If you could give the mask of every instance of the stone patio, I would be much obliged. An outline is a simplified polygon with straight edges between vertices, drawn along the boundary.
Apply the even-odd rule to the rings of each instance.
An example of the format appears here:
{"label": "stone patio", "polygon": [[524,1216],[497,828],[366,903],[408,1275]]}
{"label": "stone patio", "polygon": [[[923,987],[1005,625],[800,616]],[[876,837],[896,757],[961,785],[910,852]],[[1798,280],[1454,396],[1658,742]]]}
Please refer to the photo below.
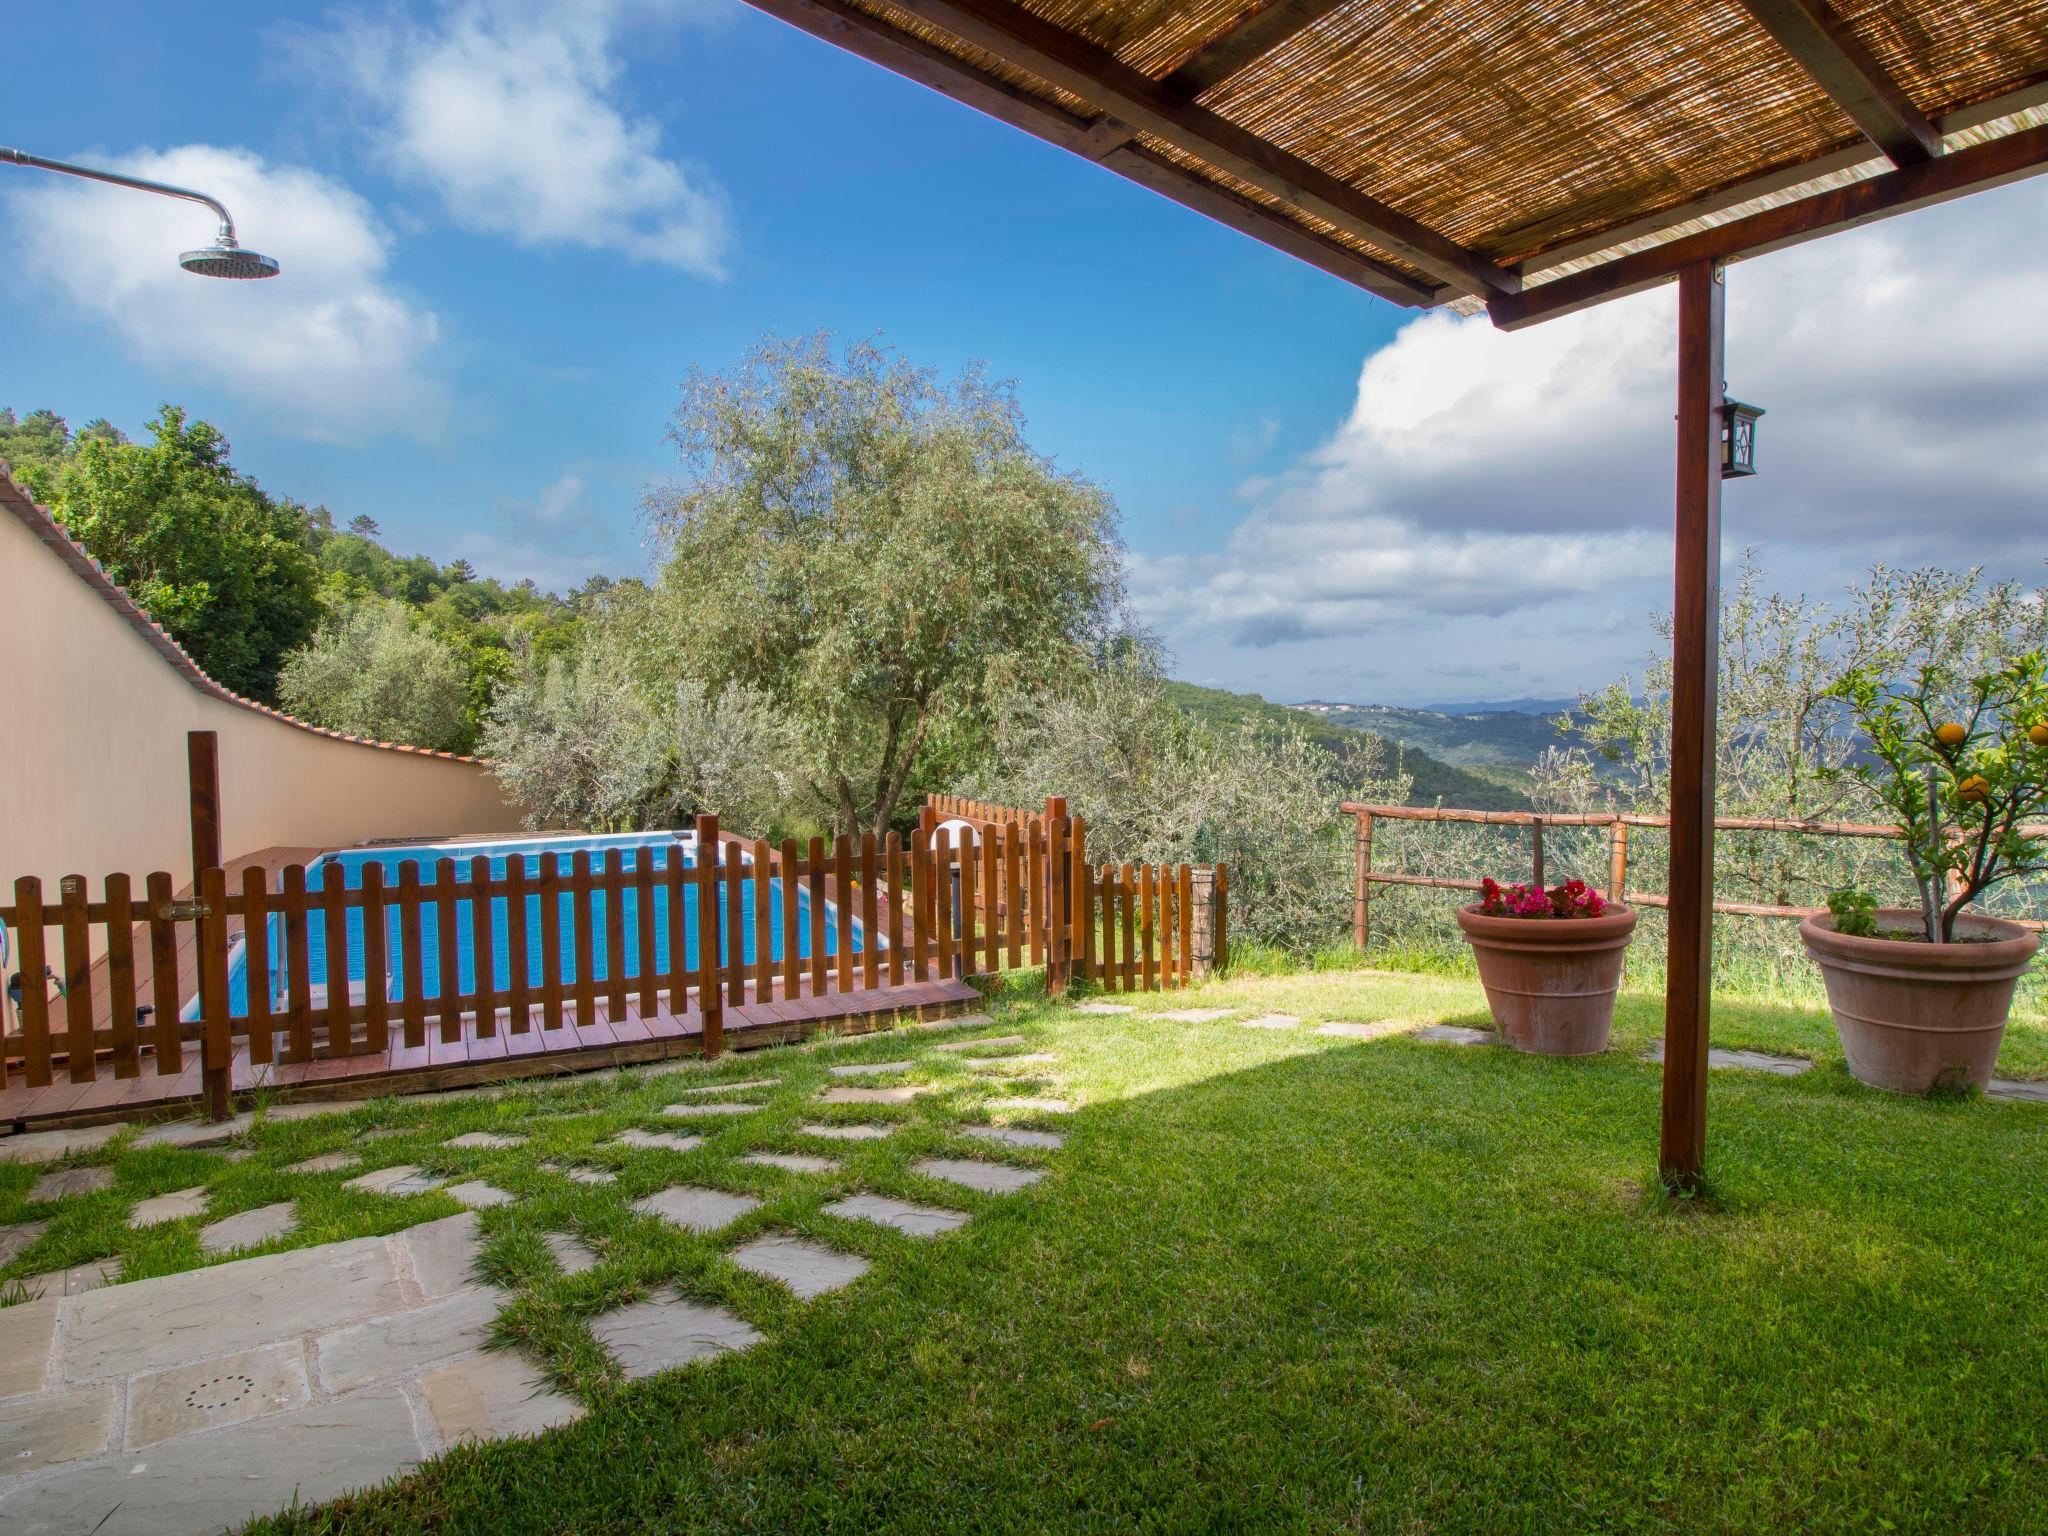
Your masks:
{"label": "stone patio", "polygon": [[877,1195],[863,1194],[836,1201],[823,1207],[824,1213],[846,1219],[861,1220],[888,1226],[909,1236],[924,1238],[937,1236],[966,1224],[970,1218],[966,1213],[924,1206]]}
{"label": "stone patio", "polygon": [[1042,1170],[1020,1168],[968,1159],[926,1159],[911,1164],[912,1171],[925,1176],[960,1185],[988,1194],[1008,1194],[1027,1188],[1045,1177]]}
{"label": "stone patio", "polygon": [[736,1249],[729,1257],[741,1268],[783,1284],[803,1301],[847,1286],[867,1272],[871,1265],[865,1259],[787,1235],[768,1235]]}
{"label": "stone patio", "polygon": [[25,1533],[170,1536],[217,1531],[290,1504],[322,1501],[401,1473],[460,1439],[532,1433],[581,1415],[580,1404],[545,1389],[535,1369],[512,1353],[482,1353],[503,1294],[473,1282],[477,1218],[466,1213],[395,1234],[297,1249],[70,1296],[51,1296],[0,1310],[0,1529]]}

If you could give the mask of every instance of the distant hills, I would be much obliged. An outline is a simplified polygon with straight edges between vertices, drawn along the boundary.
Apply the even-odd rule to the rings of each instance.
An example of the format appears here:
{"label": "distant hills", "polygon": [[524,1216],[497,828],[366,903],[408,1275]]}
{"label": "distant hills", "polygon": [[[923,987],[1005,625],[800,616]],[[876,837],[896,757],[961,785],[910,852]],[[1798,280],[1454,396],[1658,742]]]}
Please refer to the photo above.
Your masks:
{"label": "distant hills", "polygon": [[1324,706],[1312,710],[1297,706],[1297,713],[1338,727],[1368,732],[1425,752],[1447,764],[1484,773],[1521,778],[1546,748],[1564,744],[1557,728],[1557,711],[1527,712],[1504,710],[1452,712],[1394,706],[1349,704]]}
{"label": "distant hills", "polygon": [[[1302,729],[1313,740],[1344,759],[1356,751],[1359,734],[1377,736],[1388,743],[1390,765],[1397,751],[1413,782],[1410,803],[1480,809],[1527,809],[1526,767],[1555,734],[1537,742],[1542,716],[1496,715],[1493,728],[1471,723],[1475,717],[1443,716],[1420,710],[1389,710],[1374,706],[1334,705],[1328,713],[1275,704],[1255,694],[1241,694],[1177,681],[1166,684],[1169,697],[1186,713],[1220,726],[1250,725],[1271,730]],[[1453,761],[1423,738],[1429,733],[1420,722],[1440,722],[1449,728],[1435,732],[1449,751],[1461,753],[1467,761]],[[1527,755],[1518,758],[1511,743],[1518,743]]]}

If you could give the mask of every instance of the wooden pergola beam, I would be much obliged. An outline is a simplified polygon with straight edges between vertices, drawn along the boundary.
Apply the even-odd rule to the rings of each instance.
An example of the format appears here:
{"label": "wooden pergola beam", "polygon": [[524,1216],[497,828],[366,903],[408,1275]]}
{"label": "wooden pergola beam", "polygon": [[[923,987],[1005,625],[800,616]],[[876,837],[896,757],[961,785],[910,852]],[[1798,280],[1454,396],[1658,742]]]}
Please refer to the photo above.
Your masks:
{"label": "wooden pergola beam", "polygon": [[1741,0],[1748,10],[1878,148],[1899,167],[1925,162],[1942,154],[1942,135],[1842,21],[1831,10],[1825,0]]}
{"label": "wooden pergola beam", "polygon": [[1049,143],[1092,160],[1119,175],[1390,302],[1406,307],[1428,307],[1441,301],[1440,290],[1308,228],[1283,213],[1245,197],[1151,151],[1118,143],[1099,149],[1090,138],[1094,124],[994,75],[972,69],[943,48],[859,9],[848,0],[748,0],[764,13]]}
{"label": "wooden pergola beam", "polygon": [[1511,331],[1659,285],[1692,266],[1754,256],[2048,171],[2048,125],[2011,134],[1711,228],[1489,301],[1489,313],[1497,327]]}
{"label": "wooden pergola beam", "polygon": [[[1243,18],[1210,41],[1160,82],[1162,89],[1189,102],[1272,51],[1317,20],[1338,8],[1347,0],[1276,0]],[[1136,134],[1130,125],[1107,113],[1091,125],[1089,143],[1097,158],[1130,141]]]}
{"label": "wooden pergola beam", "polygon": [[[1046,83],[1078,95],[1129,127],[1163,140],[1212,167],[1419,268],[1462,293],[1511,294],[1520,288],[1520,277],[1296,155],[1198,105],[1186,101],[1097,46],[1009,0],[895,0],[900,8]],[[951,61],[955,74],[988,78],[963,60]],[[850,19],[858,27],[886,26],[876,18],[855,11]]]}

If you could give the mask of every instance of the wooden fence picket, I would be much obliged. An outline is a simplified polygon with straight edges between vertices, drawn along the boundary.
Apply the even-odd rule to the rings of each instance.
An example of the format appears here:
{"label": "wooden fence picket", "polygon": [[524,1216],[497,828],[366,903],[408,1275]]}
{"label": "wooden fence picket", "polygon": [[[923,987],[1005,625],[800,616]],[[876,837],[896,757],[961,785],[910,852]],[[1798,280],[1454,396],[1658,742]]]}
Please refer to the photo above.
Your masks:
{"label": "wooden fence picket", "polygon": [[813,996],[825,996],[828,986],[825,915],[826,905],[825,843],[821,837],[812,837],[809,841],[806,865],[808,902],[807,931],[810,988]]}
{"label": "wooden fence picket", "polygon": [[783,994],[786,1000],[795,1000],[801,995],[803,972],[801,964],[799,894],[801,888],[798,846],[794,839],[785,838],[781,845],[781,876],[778,889],[781,912]]}
{"label": "wooden fence picket", "polygon": [[[312,1060],[314,1052],[310,982],[310,898],[307,886],[307,869],[301,864],[290,864],[281,873],[284,956],[290,1040],[290,1060],[301,1062]],[[408,955],[418,955],[418,912],[416,903],[412,913],[413,925],[407,936]]]}
{"label": "wooden fence picket", "polygon": [[[491,882],[490,862],[487,856],[475,855],[470,862],[469,880],[475,1029],[480,1038],[495,1037],[497,1025],[497,1003],[495,995],[495,954],[492,900],[488,893]],[[374,988],[376,982],[368,977],[366,964],[366,984]]]}
{"label": "wooden fence picket", "polygon": [[507,860],[506,930],[509,1032],[516,1035],[530,1033],[532,1028],[528,898],[530,891],[525,856],[515,851]]}
{"label": "wooden fence picket", "polygon": [[905,919],[906,874],[901,834],[891,830],[885,842],[889,904],[887,967],[888,986],[895,989],[904,985],[904,945],[910,933]]}
{"label": "wooden fence picket", "polygon": [[[137,1031],[137,994],[134,952],[134,920],[131,879],[127,874],[108,874],[103,885],[106,914],[106,955],[113,1062],[116,1078],[131,1079],[141,1075]],[[0,1064],[0,1083],[4,1083],[4,1064]]]}
{"label": "wooden fence picket", "polygon": [[66,875],[59,880],[61,949],[68,1070],[71,1082],[90,1082],[96,1079],[92,1016],[92,957],[86,880],[82,875]]}
{"label": "wooden fence picket", "polygon": [[596,1018],[595,983],[593,973],[595,952],[591,865],[588,851],[577,850],[572,858],[568,889],[573,929],[573,971],[574,1025],[579,1032],[594,1029]]}
{"label": "wooden fence picket", "polygon": [[871,831],[862,834],[860,845],[859,881],[861,892],[861,944],[862,986],[868,991],[879,987],[879,940],[878,919],[879,905],[877,885],[876,841]]}
{"label": "wooden fence picket", "polygon": [[562,896],[560,857],[558,852],[550,850],[542,854],[539,876],[540,894],[542,1032],[561,1030],[565,1025],[561,908]]}
{"label": "wooden fence picket", "polygon": [[855,964],[853,950],[853,902],[851,892],[852,866],[852,841],[848,834],[842,832],[835,837],[833,853],[833,883],[836,900],[834,911],[835,977],[838,991],[844,995],[854,989]]}

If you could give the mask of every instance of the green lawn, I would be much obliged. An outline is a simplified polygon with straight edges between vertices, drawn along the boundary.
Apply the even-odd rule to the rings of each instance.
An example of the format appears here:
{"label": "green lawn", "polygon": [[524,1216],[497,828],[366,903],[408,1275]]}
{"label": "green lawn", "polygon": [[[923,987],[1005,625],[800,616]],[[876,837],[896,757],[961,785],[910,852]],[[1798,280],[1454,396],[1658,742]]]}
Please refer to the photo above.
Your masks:
{"label": "green lawn", "polygon": [[[1042,1071],[1079,1107],[1060,1152],[1004,1154],[1050,1174],[1024,1195],[984,1199],[908,1172],[915,1157],[994,1151],[953,1132],[1003,1090],[931,1048],[944,1033],[753,1054],[710,1069],[722,1080],[780,1076],[762,1115],[724,1124],[692,1154],[592,1149],[623,1124],[647,1124],[703,1071],[431,1104],[392,1104],[254,1131],[255,1158],[109,1149],[122,1185],[99,1202],[209,1181],[218,1211],[297,1195],[324,1239],[392,1227],[455,1209],[438,1193],[401,1203],[341,1190],[343,1175],[284,1176],[281,1164],[335,1147],[487,1178],[527,1199],[483,1215],[489,1270],[519,1290],[507,1333],[592,1406],[587,1419],[536,1442],[460,1448],[389,1490],[259,1524],[262,1532],[1041,1531],[2029,1530],[2048,1526],[2047,1105],[1893,1100],[1848,1081],[1824,1015],[1723,1005],[1717,1042],[1810,1054],[1822,1064],[1799,1080],[1715,1072],[1710,1103],[1713,1200],[1674,1208],[1651,1196],[1659,1074],[1634,1058],[1658,1024],[1655,999],[1625,999],[1613,1052],[1594,1060],[1547,1062],[1499,1050],[1082,1015],[1019,996],[998,1019],[1060,1060]],[[583,1328],[587,1315],[669,1284],[732,1307],[767,1336],[748,1353],[621,1387]],[[1482,1020],[1473,983],[1353,972],[1234,980],[1143,1006],[1236,1006],[1319,1018]],[[909,1056],[940,1090],[909,1106],[823,1112],[909,1123],[886,1142],[819,1144],[796,1131],[830,1063]],[[766,1226],[799,1229],[875,1261],[862,1282],[805,1305],[721,1257]],[[767,1196],[763,1209],[709,1238],[632,1217],[626,1200],[684,1178]],[[968,1227],[928,1243],[822,1215],[821,1204],[856,1187],[975,1212]],[[749,1147],[835,1152],[845,1171],[813,1178],[733,1162]],[[580,1230],[607,1262],[573,1279],[554,1271],[539,1235],[550,1226]],[[2048,1027],[2017,1020],[2004,1070],[2048,1074]],[[188,1222],[127,1253],[150,1270],[197,1262]],[[576,1186],[536,1167],[543,1157],[601,1162],[623,1173],[612,1188]],[[440,1141],[478,1127],[531,1133],[516,1151],[450,1153]],[[113,1217],[80,1213],[44,1245],[113,1245]],[[0,1220],[14,1219],[30,1174],[0,1165]],[[387,1123],[412,1133],[362,1144],[363,1130]]]}

